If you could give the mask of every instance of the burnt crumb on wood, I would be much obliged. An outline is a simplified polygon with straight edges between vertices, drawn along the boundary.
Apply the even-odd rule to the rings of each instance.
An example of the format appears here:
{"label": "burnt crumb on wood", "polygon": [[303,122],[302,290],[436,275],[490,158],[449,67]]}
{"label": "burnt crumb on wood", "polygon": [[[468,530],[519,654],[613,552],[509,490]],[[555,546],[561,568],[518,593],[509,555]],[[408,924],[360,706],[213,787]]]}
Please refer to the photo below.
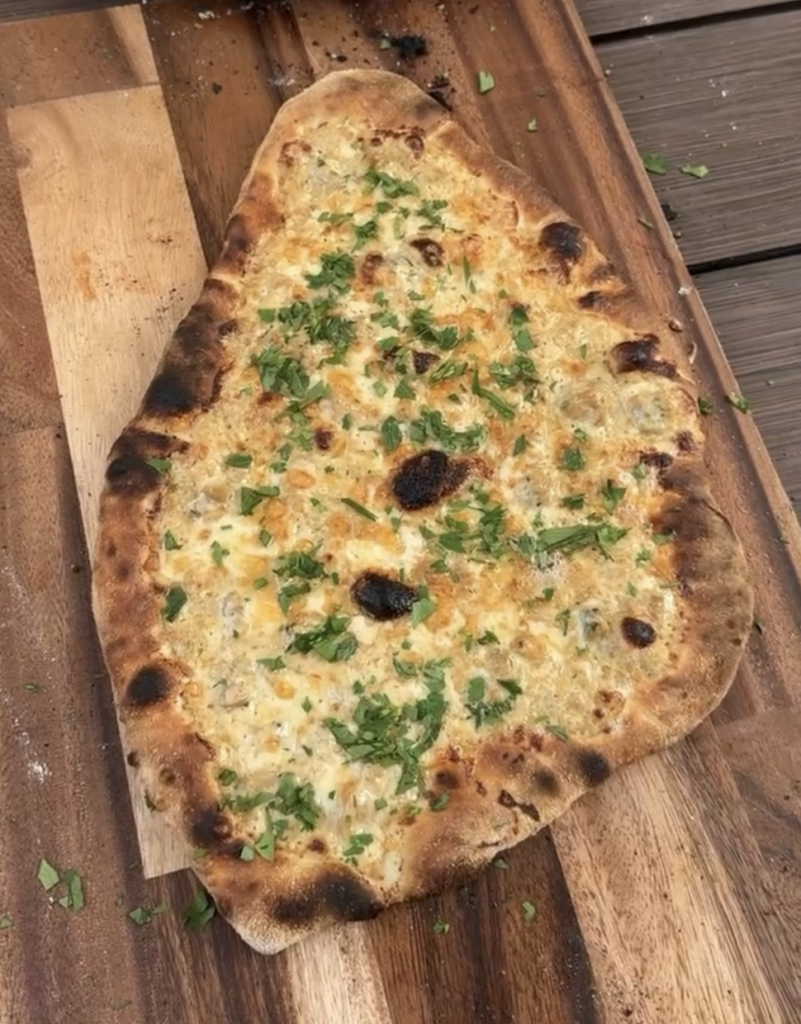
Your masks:
{"label": "burnt crumb on wood", "polygon": [[[449,111],[453,110],[451,101],[452,95],[455,91],[451,85],[449,77],[445,74],[437,74],[432,78],[427,87],[427,94],[444,108]],[[447,94],[450,90],[450,96]]]}
{"label": "burnt crumb on wood", "polygon": [[425,36],[411,33],[398,36],[389,35],[385,33],[378,33],[379,38],[384,41],[384,48],[393,48],[404,61],[428,55],[428,45]]}
{"label": "burnt crumb on wood", "polygon": [[219,83],[215,82],[211,82],[211,86],[212,92],[216,95],[220,94],[223,90],[223,86]]}

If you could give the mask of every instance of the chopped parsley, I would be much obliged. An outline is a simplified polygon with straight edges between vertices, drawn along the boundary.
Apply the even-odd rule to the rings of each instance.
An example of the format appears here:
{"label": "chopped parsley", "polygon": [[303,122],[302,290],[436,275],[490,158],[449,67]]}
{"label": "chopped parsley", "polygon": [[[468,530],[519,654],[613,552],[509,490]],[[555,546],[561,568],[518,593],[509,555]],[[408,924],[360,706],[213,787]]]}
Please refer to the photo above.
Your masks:
{"label": "chopped parsley", "polygon": [[514,544],[522,555],[535,561],[540,568],[549,567],[551,560],[550,556],[558,552],[567,555],[585,548],[595,548],[606,558],[610,558],[609,547],[620,540],[628,533],[628,529],[616,527],[608,523],[597,522],[540,529],[534,538],[526,533],[515,539]]}
{"label": "chopped parsley", "polygon": [[449,795],[446,791],[442,791],[431,798],[429,802],[429,806],[431,810],[436,812],[442,810],[448,805]]}
{"label": "chopped parsley", "polygon": [[300,360],[292,356],[283,354],[276,346],[269,346],[251,357],[251,364],[258,370],[262,387],[265,392],[279,394],[290,399],[289,410],[297,412],[328,394],[327,385],[322,381],[318,381],[313,385]]}
{"label": "chopped parsley", "polygon": [[532,921],[536,916],[536,908],[530,901],[526,900],[521,902],[521,908],[523,919],[527,923]]}
{"label": "chopped parsley", "polygon": [[584,507],[585,501],[585,497],[582,493],[575,495],[568,495],[561,499],[561,503],[562,507],[572,509],[580,509]]}
{"label": "chopped parsley", "polygon": [[477,75],[477,81],[479,94],[484,94],[492,90],[496,84],[493,75],[489,72],[480,70]]}
{"label": "chopped parsley", "polygon": [[423,407],[420,411],[420,417],[409,424],[409,441],[418,446],[422,446],[431,441],[436,441],[449,451],[467,453],[477,451],[486,439],[486,431],[483,424],[475,424],[462,431],[450,427],[444,420],[441,412]]}
{"label": "chopped parsley", "polygon": [[531,358],[521,353],[513,357],[511,361],[505,364],[495,360],[489,364],[489,374],[502,390],[507,390],[519,384],[525,387],[532,387],[540,383],[534,362]]}
{"label": "chopped parsley", "polygon": [[430,617],[436,610],[436,602],[429,596],[428,587],[422,586],[418,588],[417,598],[413,603],[411,609],[411,624],[415,626],[421,623]]}
{"label": "chopped parsley", "polygon": [[607,480],[603,487],[601,488],[600,493],[603,499],[604,506],[608,514],[613,513],[618,504],[622,501],[626,493],[626,488],[615,486],[611,480]]}
{"label": "chopped parsley", "polygon": [[211,547],[212,558],[217,566],[222,566],[224,558],[230,554],[230,551],[222,546],[216,539],[212,544]]}
{"label": "chopped parsley", "polygon": [[662,154],[656,153],[647,153],[642,155],[641,159],[644,168],[648,173],[658,175],[663,175],[667,174],[668,167],[666,158]]}
{"label": "chopped parsley", "polygon": [[277,497],[280,493],[280,488],[275,485],[262,485],[254,488],[243,486],[240,490],[240,512],[243,516],[252,514],[256,507],[269,497]]}
{"label": "chopped parsley", "polygon": [[696,165],[690,164],[686,164],[681,167],[681,173],[690,176],[701,179],[707,176],[709,172],[708,166],[701,164]]}
{"label": "chopped parsley", "polygon": [[523,692],[517,681],[512,679],[497,679],[497,685],[506,693],[506,697],[487,700],[487,681],[481,676],[475,676],[468,681],[466,707],[475,724],[476,728],[480,728],[483,724],[498,722],[511,710],[518,696]]}
{"label": "chopped parsley", "polygon": [[136,907],[127,912],[127,917],[135,924],[140,927],[151,923],[154,917],[166,912],[168,908],[163,902],[154,907],[150,908],[143,906]]}
{"label": "chopped parsley", "polygon": [[364,175],[368,193],[380,188],[388,199],[395,199],[405,195],[418,195],[419,190],[414,182],[400,180],[374,168],[370,168]]}
{"label": "chopped parsley", "polygon": [[362,854],[365,850],[373,841],[373,834],[363,832],[350,835],[348,844],[343,852],[343,856],[348,863],[355,865],[357,857]]}
{"label": "chopped parsley", "polygon": [[164,541],[163,541],[165,550],[178,550],[182,547],[178,542],[173,534],[170,530],[167,530],[164,535]]}
{"label": "chopped parsley", "polygon": [[257,659],[257,664],[258,664],[264,667],[269,671],[275,671],[287,668],[282,656],[277,656],[275,657],[266,657]]}
{"label": "chopped parsley", "polygon": [[726,402],[742,413],[747,413],[751,407],[750,401],[738,394],[731,392],[726,394]]}
{"label": "chopped parsley", "polygon": [[707,416],[712,414],[714,411],[714,405],[710,400],[704,397],[698,397],[698,409],[701,415]]}
{"label": "chopped parsley", "polygon": [[169,458],[155,457],[150,457],[145,460],[146,464],[156,471],[160,475],[164,475],[171,469],[172,463]]}
{"label": "chopped parsley", "polygon": [[386,452],[390,453],[396,450],[402,442],[402,435],[400,425],[395,416],[388,416],[382,423],[379,429],[380,435]]}
{"label": "chopped parsley", "polygon": [[355,244],[354,248],[358,250],[366,245],[368,241],[377,237],[378,233],[378,222],[372,219],[360,224],[353,223],[353,231],[355,240]]}
{"label": "chopped parsley", "polygon": [[429,383],[434,384],[462,375],[467,371],[468,365],[466,361],[458,362],[452,359],[447,359],[442,362],[433,370],[429,376]]}
{"label": "chopped parsley", "polygon": [[340,501],[362,517],[372,521],[378,521],[378,516],[374,513],[353,499],[344,496]]}
{"label": "chopped parsley", "polygon": [[293,551],[281,556],[276,561],[273,568],[274,574],[285,581],[278,593],[278,602],[282,611],[286,614],[293,599],[311,592],[311,581],[321,580],[329,576],[324,566],[315,557],[319,549],[319,545],[310,551]]}
{"label": "chopped parsley", "polygon": [[261,544],[265,547],[269,546],[273,538],[271,533],[265,529],[261,529],[259,535],[259,540]]}
{"label": "chopped parsley", "polygon": [[223,768],[218,773],[217,777],[221,784],[225,786],[231,785],[237,781],[238,776],[237,772],[229,768]]}
{"label": "chopped parsley", "polygon": [[412,310],[409,316],[409,326],[414,336],[425,343],[433,345],[443,351],[450,351],[463,341],[468,339],[468,335],[461,336],[457,327],[452,325],[441,327],[435,326],[431,310],[419,307]]}
{"label": "chopped parsley", "polygon": [[396,765],[402,768],[396,792],[402,794],[420,783],[419,760],[423,753],[431,747],[437,739],[442,727],[446,704],[443,694],[445,683],[444,669],[450,664],[447,658],[439,661],[427,661],[420,666],[421,677],[428,691],[427,695],[415,702],[401,706],[396,705],[383,693],[361,695],[354,711],[352,727],[333,717],[325,718],[324,723],[350,760],[376,764],[386,767]]}
{"label": "chopped parsley", "polygon": [[226,465],[236,468],[249,468],[253,461],[253,457],[251,454],[243,453],[231,453],[226,457],[225,462]]}
{"label": "chopped parsley", "polygon": [[421,218],[424,222],[421,226],[423,230],[437,228],[444,229],[445,227],[440,211],[448,207],[448,200],[436,199],[432,200],[422,200],[420,208],[414,211],[417,216]]}
{"label": "chopped parsley", "polygon": [[570,471],[578,471],[584,469],[586,464],[586,459],[583,452],[578,448],[567,446],[562,449],[560,468]]}
{"label": "chopped parsley", "polygon": [[528,442],[525,435],[520,435],[514,442],[512,453],[515,456],[522,454],[526,450]]}
{"label": "chopped parsley", "polygon": [[182,587],[178,586],[173,586],[167,592],[165,599],[165,603],[161,610],[161,614],[167,622],[172,622],[176,619],[186,603],[188,599],[188,595]]}
{"label": "chopped parsley", "polygon": [[410,383],[406,379],[402,379],[397,385],[393,393],[394,397],[405,399],[416,399],[416,394]]}
{"label": "chopped parsley", "polygon": [[56,868],[45,859],[43,857],[39,863],[37,874],[37,878],[43,888],[48,891],[57,885],[60,879],[59,873]]}
{"label": "chopped parsley", "polygon": [[435,934],[446,935],[450,930],[451,924],[439,918],[432,924],[432,929]]}
{"label": "chopped parsley", "polygon": [[322,267],[318,273],[305,275],[310,288],[315,289],[329,287],[335,292],[343,293],[349,290],[350,282],[355,275],[355,263],[351,255],[339,250],[335,252],[323,254],[320,261]]}
{"label": "chopped parsley", "polygon": [[351,213],[338,213],[327,211],[325,211],[318,215],[317,221],[323,223],[329,223],[333,226],[339,226],[352,220],[355,214]]}
{"label": "chopped parsley", "polygon": [[508,403],[498,395],[481,385],[479,381],[478,368],[475,366],[471,388],[472,393],[486,400],[494,411],[496,411],[502,419],[511,420],[515,418],[515,409]]}
{"label": "chopped parsley", "polygon": [[647,466],[641,462],[635,465],[632,470],[632,474],[636,480],[641,481],[645,479],[647,475]]}
{"label": "chopped parsley", "polygon": [[287,649],[289,652],[304,653],[313,653],[327,662],[337,662],[346,660],[354,654],[358,647],[358,642],[355,636],[347,630],[350,620],[348,616],[332,614],[327,616],[319,625],[305,632],[296,633]]}
{"label": "chopped parsley", "polygon": [[508,317],[507,321],[512,331],[512,336],[515,346],[519,352],[524,353],[533,349],[534,345],[529,329],[525,325],[529,323],[529,318],[527,312],[522,306],[517,305],[512,307]]}
{"label": "chopped parsley", "polygon": [[184,912],[184,921],[187,927],[194,930],[202,930],[216,914],[216,908],[208,892],[203,889],[199,889],[194,894],[192,901]]}

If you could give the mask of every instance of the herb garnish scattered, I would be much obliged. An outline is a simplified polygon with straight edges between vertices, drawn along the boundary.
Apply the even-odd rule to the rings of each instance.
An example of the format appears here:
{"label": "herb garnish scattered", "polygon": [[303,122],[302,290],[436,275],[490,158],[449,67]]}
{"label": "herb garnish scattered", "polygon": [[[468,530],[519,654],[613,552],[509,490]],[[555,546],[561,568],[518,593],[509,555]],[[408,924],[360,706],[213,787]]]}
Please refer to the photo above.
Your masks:
{"label": "herb garnish scattered", "polygon": [[729,404],[742,413],[747,413],[751,407],[750,401],[738,394],[731,392],[725,395],[725,397],[728,404]]}
{"label": "herb garnish scattered", "polygon": [[704,397],[698,397],[698,407],[700,414],[705,416],[710,415],[714,412],[714,405],[710,400]]}
{"label": "herb garnish scattered", "polygon": [[364,179],[368,187],[366,191],[371,192],[380,187],[387,199],[395,199],[405,195],[418,195],[418,188],[414,182],[400,180],[374,168],[370,168],[364,175]]}
{"label": "herb garnish scattered", "polygon": [[586,459],[582,451],[578,448],[567,446],[563,448],[561,456],[560,467],[569,471],[578,471],[583,469],[586,464]]}
{"label": "herb garnish scattered", "polygon": [[145,460],[146,464],[155,470],[161,475],[165,474],[171,469],[172,463],[169,458],[155,457],[150,457]]}
{"label": "herb garnish scattered", "polygon": [[190,904],[184,912],[184,922],[190,929],[197,930],[203,929],[216,914],[216,908],[207,890],[201,889],[196,891]]}
{"label": "herb garnish scattered", "polygon": [[656,153],[648,153],[641,156],[642,163],[645,170],[649,173],[657,175],[663,175],[667,174],[668,167],[666,158],[662,154]]}
{"label": "herb garnish scattered", "polygon": [[181,546],[176,539],[171,531],[167,530],[164,535],[164,546],[165,550],[179,550]]}
{"label": "herb garnish scattered", "polygon": [[496,84],[493,76],[490,72],[479,70],[477,77],[477,81],[479,94],[484,94],[492,90]]}
{"label": "herb garnish scattered", "polygon": [[306,653],[313,653],[329,662],[337,662],[346,660],[354,654],[358,647],[358,642],[355,636],[346,630],[351,621],[348,616],[331,614],[327,616],[319,625],[308,631],[295,634],[287,649],[289,652]]}
{"label": "herb garnish scattered", "polygon": [[252,488],[243,486],[240,490],[240,513],[243,515],[250,515],[260,503],[261,504],[267,497],[277,497],[280,493],[280,488],[275,485],[263,485]]}
{"label": "herb garnish scattered", "polygon": [[253,461],[253,457],[251,454],[243,453],[231,453],[226,457],[225,462],[226,465],[236,468],[249,468]]}
{"label": "herb garnish scattered", "polygon": [[449,451],[467,453],[477,451],[485,441],[486,433],[484,425],[479,423],[460,431],[449,426],[444,420],[441,412],[423,407],[420,411],[420,417],[409,424],[409,440],[417,446],[421,446],[432,440],[436,441]]}
{"label": "herb garnish scattered", "polygon": [[487,682],[482,676],[475,676],[468,681],[466,708],[474,720],[477,729],[486,723],[493,723],[501,720],[512,708],[518,696],[523,692],[517,681],[512,679],[497,679],[497,685],[506,692],[507,697],[490,700],[486,700]]}
{"label": "herb garnish scattered", "polygon": [[217,566],[222,566],[224,558],[230,554],[230,551],[222,546],[216,539],[212,544],[211,547],[212,558]]}
{"label": "herb garnish scattered", "polygon": [[374,513],[353,499],[344,496],[340,501],[362,517],[372,521],[378,521],[378,516]]}
{"label": "herb garnish scattered", "polygon": [[702,164],[694,165],[690,164],[686,164],[681,167],[681,173],[700,179],[706,177],[709,173],[709,168]]}
{"label": "herb garnish scattered", "polygon": [[161,610],[161,614],[167,622],[173,622],[177,617],[184,606],[187,602],[188,596],[182,587],[178,586],[173,586],[167,592],[165,599],[165,603]]}
{"label": "herb garnish scattered", "polygon": [[502,398],[480,384],[477,365],[474,370],[471,388],[472,393],[486,400],[494,411],[496,411],[502,419],[509,420],[513,420],[516,414],[514,408]]}
{"label": "herb garnish scattered", "polygon": [[341,294],[349,290],[350,282],[355,275],[355,263],[352,256],[340,250],[334,252],[323,254],[320,261],[321,267],[319,272],[305,275],[309,288],[316,289],[326,287],[330,287],[333,291]]}
{"label": "herb garnish scattered", "polygon": [[402,435],[399,423],[395,416],[389,416],[381,424],[379,431],[386,452],[390,453],[396,450],[402,442]]}
{"label": "herb garnish scattered", "polygon": [[352,865],[356,865],[356,858],[363,853],[366,848],[373,842],[373,838],[372,834],[363,832],[350,835],[348,844],[343,852],[344,859]]}

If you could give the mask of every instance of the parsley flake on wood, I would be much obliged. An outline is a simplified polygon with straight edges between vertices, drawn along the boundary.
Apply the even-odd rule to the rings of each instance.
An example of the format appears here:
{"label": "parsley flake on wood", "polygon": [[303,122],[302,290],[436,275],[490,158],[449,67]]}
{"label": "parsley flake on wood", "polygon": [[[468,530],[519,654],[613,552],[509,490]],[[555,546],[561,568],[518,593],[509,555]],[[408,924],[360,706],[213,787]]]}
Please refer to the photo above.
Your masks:
{"label": "parsley flake on wood", "polygon": [[135,907],[127,913],[127,917],[135,924],[140,927],[151,923],[154,917],[166,912],[168,908],[165,903],[161,903],[152,908],[141,906]]}
{"label": "parsley flake on wood", "polygon": [[216,908],[208,892],[204,888],[196,891],[190,904],[184,912],[184,921],[187,927],[194,930],[202,930],[216,914]]}
{"label": "parsley flake on wood", "polygon": [[524,922],[530,922],[536,918],[536,909],[530,901],[525,900],[521,902],[521,909]]}
{"label": "parsley flake on wood", "polygon": [[188,595],[182,587],[178,586],[173,586],[167,592],[165,598],[165,603],[161,610],[161,614],[167,622],[172,622],[176,619],[188,600]]}
{"label": "parsley flake on wood", "polygon": [[711,415],[714,411],[714,404],[707,398],[703,397],[699,397],[697,402],[699,411],[701,415],[706,416]]}
{"label": "parsley flake on wood", "polygon": [[11,915],[7,913],[0,913],[0,930],[5,930],[11,928],[13,923],[12,920]]}
{"label": "parsley flake on wood", "polygon": [[743,397],[743,396],[733,392],[725,394],[726,402],[742,413],[747,413],[751,407],[750,401]]}
{"label": "parsley flake on wood", "polygon": [[646,153],[641,156],[643,167],[648,173],[662,176],[667,174],[668,169],[667,160],[662,154],[656,153]]}
{"label": "parsley flake on wood", "polygon": [[48,891],[58,884],[60,877],[56,868],[45,859],[43,857],[40,861],[37,872],[37,879],[45,890]]}
{"label": "parsley flake on wood", "polygon": [[536,132],[538,129],[538,122],[536,118],[533,118],[528,121],[527,126],[527,132]]}
{"label": "parsley flake on wood", "polygon": [[700,179],[704,178],[709,174],[709,170],[705,165],[701,164],[696,165],[690,164],[686,164],[681,167],[681,173],[690,176]]}
{"label": "parsley flake on wood", "polygon": [[486,94],[494,88],[495,82],[493,75],[489,72],[480,70],[477,76],[477,81],[479,94]]}

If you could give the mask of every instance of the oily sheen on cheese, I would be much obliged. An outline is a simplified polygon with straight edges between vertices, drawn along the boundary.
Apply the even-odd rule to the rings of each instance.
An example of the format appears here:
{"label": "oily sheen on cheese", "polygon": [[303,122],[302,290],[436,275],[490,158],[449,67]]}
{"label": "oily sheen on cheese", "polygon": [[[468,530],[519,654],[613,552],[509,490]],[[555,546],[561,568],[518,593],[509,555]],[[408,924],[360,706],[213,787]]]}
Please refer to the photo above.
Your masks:
{"label": "oily sheen on cheese", "polygon": [[[358,124],[341,123],[334,133],[311,119],[285,149],[276,169],[286,216],[252,251],[226,347],[232,358],[217,401],[192,423],[189,446],[153,463],[163,477],[157,578],[166,595],[159,637],[163,656],[193,669],[178,704],[216,751],[225,798],[248,840],[242,858],[303,855],[312,836],[388,893],[401,872],[401,838],[411,816],[439,814],[448,794],[432,797],[430,768],[454,749],[464,758],[488,735],[535,729],[550,743],[615,731],[637,681],[665,676],[686,626],[675,592],[671,535],[655,535],[649,520],[658,489],[656,453],[674,451],[678,423],[686,445],[701,444],[687,395],[659,374],[615,375],[608,353],[632,336],[622,327],[598,319],[586,334],[538,242],[540,225],[519,225],[517,206],[428,140],[423,161],[404,138],[386,134],[376,146]],[[461,481],[421,508],[403,509],[395,482],[409,460],[429,451],[444,452]],[[412,589],[412,606],[395,618],[375,619],[354,598],[356,582],[371,573]],[[365,712],[381,707],[399,742],[382,758],[365,727]]]}

